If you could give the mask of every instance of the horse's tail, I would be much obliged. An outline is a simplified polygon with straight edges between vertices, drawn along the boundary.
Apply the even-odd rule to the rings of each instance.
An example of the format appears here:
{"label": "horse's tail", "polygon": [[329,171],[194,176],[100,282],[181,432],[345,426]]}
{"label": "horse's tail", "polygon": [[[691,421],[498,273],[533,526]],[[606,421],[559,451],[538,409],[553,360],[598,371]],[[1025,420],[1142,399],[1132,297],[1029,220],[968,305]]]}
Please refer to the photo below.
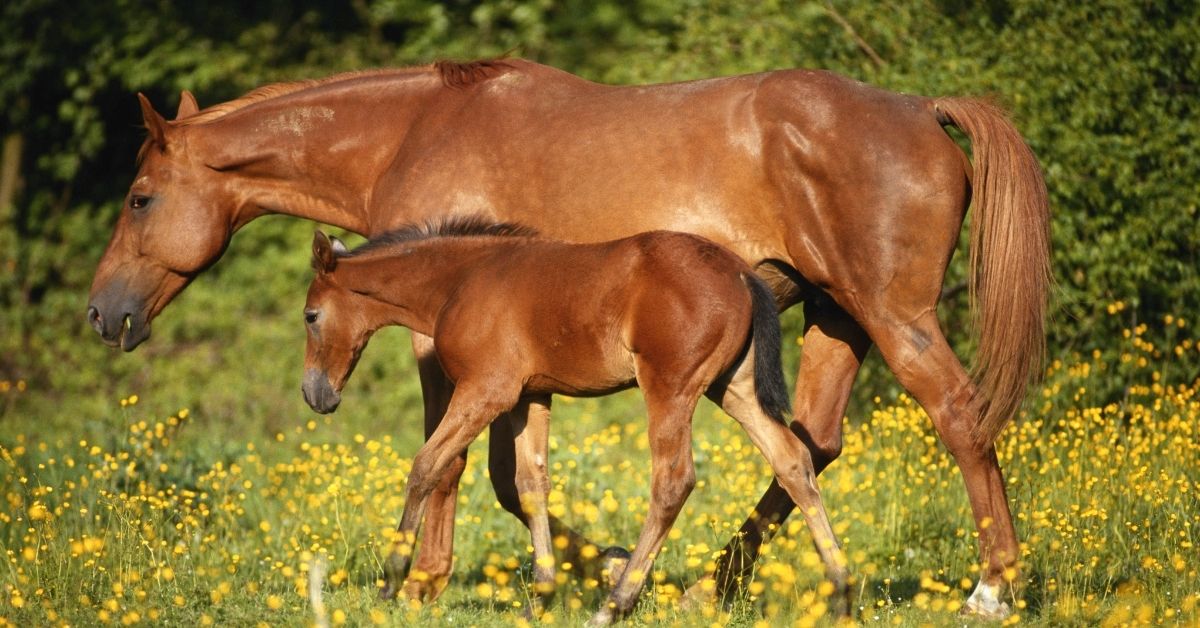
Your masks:
{"label": "horse's tail", "polygon": [[981,100],[963,98],[937,98],[932,101],[940,124],[957,126],[971,141],[973,156],[972,194],[974,207],[970,231],[970,299],[973,323],[980,342],[972,375],[979,389],[980,418],[971,433],[976,442],[991,444],[1020,407],[1027,385],[1039,377],[1045,349],[1044,327],[1048,293],[1051,281],[1048,195],[1040,166],[1031,150],[1000,108]]}
{"label": "horse's tail", "polygon": [[752,302],[752,342],[754,357],[754,378],[755,392],[759,405],[766,414],[787,426],[790,414],[791,404],[782,369],[781,358],[781,328],[774,296],[764,281],[752,273],[744,273],[743,278],[749,290]]}

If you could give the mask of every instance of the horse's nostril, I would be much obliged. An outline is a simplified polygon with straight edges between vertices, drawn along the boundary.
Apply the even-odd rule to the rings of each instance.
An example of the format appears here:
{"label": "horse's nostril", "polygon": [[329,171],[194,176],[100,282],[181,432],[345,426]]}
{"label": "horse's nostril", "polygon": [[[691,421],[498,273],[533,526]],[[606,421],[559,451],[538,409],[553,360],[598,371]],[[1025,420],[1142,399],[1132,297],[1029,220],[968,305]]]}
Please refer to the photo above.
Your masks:
{"label": "horse's nostril", "polygon": [[103,320],[98,310],[95,306],[89,306],[87,313],[87,319],[91,326],[98,332],[102,332],[103,328]]}

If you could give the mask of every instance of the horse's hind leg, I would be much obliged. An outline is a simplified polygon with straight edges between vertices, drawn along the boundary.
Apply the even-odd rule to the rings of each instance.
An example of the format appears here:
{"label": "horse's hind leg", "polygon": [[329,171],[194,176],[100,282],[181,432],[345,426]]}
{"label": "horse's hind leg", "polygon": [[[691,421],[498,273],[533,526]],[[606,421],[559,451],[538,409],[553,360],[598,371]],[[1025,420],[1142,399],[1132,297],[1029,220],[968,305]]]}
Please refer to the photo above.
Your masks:
{"label": "horse's hind leg", "polygon": [[972,401],[976,388],[942,334],[936,317],[931,313],[908,324],[883,326],[871,330],[884,358],[899,380],[928,413],[936,430],[961,471],[979,535],[979,550],[984,570],[977,587],[968,600],[964,610],[986,617],[1005,617],[1012,611],[1004,599],[1009,587],[1007,580],[1015,577],[1019,549],[1006,494],[1002,473],[992,443],[977,443],[970,434],[979,417],[979,407]]}
{"label": "horse's hind leg", "polygon": [[589,627],[607,625],[631,611],[650,573],[655,557],[696,482],[691,449],[691,420],[697,399],[676,395],[671,398],[660,398],[650,389],[645,389],[645,395],[649,419],[649,443],[652,459],[652,480],[649,510],[633,554],[619,580],[605,604],[588,622]]}
{"label": "horse's hind leg", "polygon": [[850,611],[849,575],[846,560],[840,549],[816,484],[816,471],[809,449],[788,427],[767,415],[762,409],[757,399],[755,387],[753,351],[751,347],[723,390],[713,390],[711,394],[726,412],[741,424],[754,444],[762,453],[776,475],[776,481],[799,509],[807,522],[815,546],[825,566],[826,578],[834,585],[836,596],[831,606],[839,616],[848,616]]}
{"label": "horse's hind leg", "polygon": [[535,607],[531,609],[531,614],[536,617],[552,599],[555,589],[555,558],[553,552],[547,507],[547,499],[550,489],[550,483],[547,466],[548,433],[551,401],[549,396],[542,396],[524,401],[508,414],[512,430],[516,456],[515,479],[525,523],[530,531],[534,556],[533,565]]}

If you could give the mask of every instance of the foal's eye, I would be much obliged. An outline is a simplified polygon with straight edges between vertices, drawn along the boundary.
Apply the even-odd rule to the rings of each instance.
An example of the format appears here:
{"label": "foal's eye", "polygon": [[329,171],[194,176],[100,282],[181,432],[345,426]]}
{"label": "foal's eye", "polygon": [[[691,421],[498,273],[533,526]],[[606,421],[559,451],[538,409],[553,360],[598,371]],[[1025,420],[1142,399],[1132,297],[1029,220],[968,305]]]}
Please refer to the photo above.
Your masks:
{"label": "foal's eye", "polygon": [[141,195],[135,195],[130,197],[129,204],[129,208],[137,210],[144,209],[149,203],[152,197]]}
{"label": "foal's eye", "polygon": [[318,315],[317,311],[305,311],[305,320],[307,324],[313,324],[317,321]]}

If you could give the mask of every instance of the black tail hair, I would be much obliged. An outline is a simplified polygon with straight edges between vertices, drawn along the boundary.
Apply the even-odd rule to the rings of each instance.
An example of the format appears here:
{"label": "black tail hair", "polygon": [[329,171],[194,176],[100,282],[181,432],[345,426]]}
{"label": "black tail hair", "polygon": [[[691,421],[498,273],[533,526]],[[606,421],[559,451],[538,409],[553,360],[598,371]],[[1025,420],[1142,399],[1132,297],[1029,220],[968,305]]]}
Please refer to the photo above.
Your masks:
{"label": "black tail hair", "polygon": [[781,356],[781,328],[774,296],[766,284],[757,275],[745,274],[744,278],[752,298],[752,339],[754,355],[754,380],[756,396],[760,406],[767,415],[786,426],[791,412],[791,402],[782,371]]}

